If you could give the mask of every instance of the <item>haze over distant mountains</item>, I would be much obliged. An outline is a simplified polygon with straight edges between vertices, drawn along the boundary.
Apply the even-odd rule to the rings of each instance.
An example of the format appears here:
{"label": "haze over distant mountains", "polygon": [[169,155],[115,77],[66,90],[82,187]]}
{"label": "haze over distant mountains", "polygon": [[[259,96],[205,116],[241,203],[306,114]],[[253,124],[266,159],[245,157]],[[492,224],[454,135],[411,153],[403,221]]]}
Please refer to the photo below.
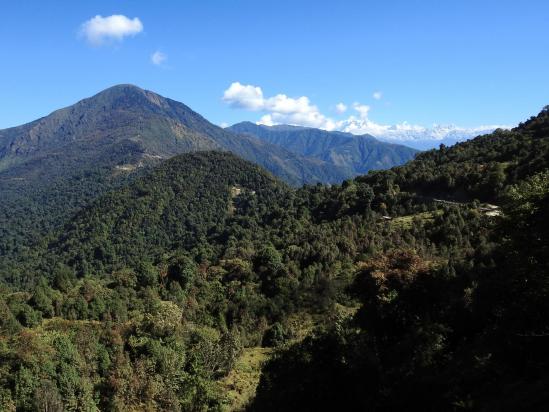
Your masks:
{"label": "haze over distant mountains", "polygon": [[440,144],[451,146],[459,142],[465,141],[475,137],[491,133],[501,127],[493,126],[482,126],[474,128],[463,128],[453,125],[434,125],[430,128],[415,126],[404,127],[400,126],[392,126],[381,132],[374,134],[377,139],[387,142],[401,144],[421,150],[428,150],[433,148],[437,148]]}

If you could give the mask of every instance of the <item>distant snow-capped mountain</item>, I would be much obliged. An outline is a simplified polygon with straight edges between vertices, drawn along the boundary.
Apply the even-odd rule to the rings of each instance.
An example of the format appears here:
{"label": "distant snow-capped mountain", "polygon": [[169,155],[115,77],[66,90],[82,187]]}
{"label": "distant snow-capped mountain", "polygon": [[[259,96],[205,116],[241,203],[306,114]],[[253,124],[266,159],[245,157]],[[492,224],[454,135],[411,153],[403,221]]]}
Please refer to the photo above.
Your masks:
{"label": "distant snow-capped mountain", "polygon": [[[359,116],[350,116],[346,119],[339,121],[331,121],[314,129],[329,132],[342,132],[360,136],[368,135],[384,142],[403,145],[419,150],[426,150],[437,148],[442,144],[448,146],[480,136],[492,133],[495,129],[509,129],[514,126],[502,125],[483,125],[475,127],[466,128],[451,124],[445,125],[433,124],[430,128],[405,122],[393,125],[377,123],[368,118],[367,109],[356,109],[357,111],[364,110]],[[261,120],[255,124],[270,128],[271,131],[284,131],[299,130],[304,125],[294,123],[282,124],[270,122],[266,124]]]}
{"label": "distant snow-capped mountain", "polygon": [[[489,125],[472,128],[464,128],[453,125],[434,125],[430,128],[419,126],[403,124],[392,126],[382,126],[368,132],[382,141],[403,144],[421,150],[426,150],[438,147],[441,144],[448,146],[482,135],[488,134],[499,128],[510,128],[507,126]],[[349,129],[352,134],[363,131]]]}
{"label": "distant snow-capped mountain", "polygon": [[441,144],[448,146],[473,138],[477,136],[491,133],[499,127],[497,126],[482,126],[474,128],[463,128],[453,125],[435,125],[431,128],[422,128],[416,127],[409,130],[404,130],[396,128],[388,130],[384,133],[376,135],[378,139],[394,143],[401,143],[420,150],[426,150],[437,147]]}

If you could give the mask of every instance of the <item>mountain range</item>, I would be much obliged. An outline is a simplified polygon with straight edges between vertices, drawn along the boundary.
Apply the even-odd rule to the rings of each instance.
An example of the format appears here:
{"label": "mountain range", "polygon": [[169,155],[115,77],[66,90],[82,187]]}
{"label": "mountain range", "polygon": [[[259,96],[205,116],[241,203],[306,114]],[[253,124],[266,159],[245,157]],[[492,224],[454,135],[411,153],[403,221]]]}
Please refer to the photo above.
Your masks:
{"label": "mountain range", "polygon": [[36,230],[46,232],[91,201],[111,189],[123,184],[164,160],[180,153],[209,150],[230,151],[263,167],[292,185],[321,182],[337,182],[349,177],[344,170],[322,161],[303,157],[249,135],[238,135],[214,125],[183,104],[131,85],[118,85],[105,90],[72,106],[58,110],[45,117],[21,126],[0,130],[0,256],[27,247]]}
{"label": "mountain range", "polygon": [[242,134],[252,135],[264,141],[284,148],[298,155],[320,160],[345,170],[348,175],[353,176],[366,173],[371,170],[378,169],[385,169],[405,163],[414,158],[418,151],[406,146],[382,142],[370,135],[354,135],[349,133],[286,125],[271,126],[259,125],[249,122],[242,122],[229,127],[231,131]]}
{"label": "mountain range", "polygon": [[321,131],[307,130],[311,135],[306,143],[311,148],[317,138],[322,140],[329,136],[330,143],[317,142],[325,153],[309,150],[297,150],[297,146],[278,141],[272,142],[249,133],[240,133],[215,126],[186,105],[132,85],[123,84],[115,86],[37,120],[21,126],[0,130],[0,244],[0,256],[28,244],[30,234],[37,230],[48,231],[88,203],[109,190],[125,183],[166,159],[181,153],[211,150],[231,152],[264,168],[291,185],[340,182],[372,168],[384,168],[403,163],[414,156],[413,150],[378,142],[371,138],[351,139],[342,135],[327,135]]}
{"label": "mountain range", "polygon": [[453,125],[434,125],[430,128],[406,125],[407,126],[399,126],[389,127],[380,132],[375,133],[375,137],[382,141],[397,144],[402,144],[420,150],[428,150],[434,148],[438,148],[441,144],[448,146],[471,139],[475,137],[490,134],[499,128],[504,129],[508,129],[511,127],[503,126],[483,126],[472,128],[464,128]]}
{"label": "mountain range", "polygon": [[[60,156],[80,162],[79,156],[88,158],[95,165],[100,164],[105,156],[101,151],[115,153],[121,145],[132,146],[135,152],[132,166],[137,166],[185,152],[205,150],[223,150],[233,152],[246,159],[257,163],[292,184],[319,182],[336,182],[346,177],[343,173],[330,165],[322,162],[297,156],[281,148],[249,136],[238,136],[214,125],[183,104],[131,85],[118,85],[105,90],[94,96],[25,125],[0,131],[0,170],[4,171],[18,167],[19,172],[40,169],[40,161],[53,156]],[[40,174],[51,174],[52,170],[40,170]]]}

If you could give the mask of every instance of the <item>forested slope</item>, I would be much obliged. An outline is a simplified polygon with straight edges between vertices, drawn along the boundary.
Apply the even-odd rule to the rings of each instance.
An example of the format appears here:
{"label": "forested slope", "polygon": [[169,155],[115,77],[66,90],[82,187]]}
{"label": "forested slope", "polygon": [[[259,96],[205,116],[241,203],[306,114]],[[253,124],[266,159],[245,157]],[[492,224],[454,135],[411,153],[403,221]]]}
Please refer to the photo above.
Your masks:
{"label": "forested slope", "polygon": [[[549,110],[545,110],[510,132],[497,131],[491,135],[452,147],[426,153],[403,167],[358,178],[357,182],[368,183],[375,187],[410,191],[425,201],[434,195],[451,199],[467,200],[476,197],[499,202],[503,212],[489,224],[473,228],[471,216],[460,216],[452,221],[438,222],[439,233],[429,239],[453,239],[458,246],[443,263],[432,257],[442,254],[418,252],[417,248],[397,248],[369,257],[359,264],[352,285],[346,290],[360,302],[356,316],[339,319],[315,336],[280,350],[264,369],[256,398],[249,409],[261,411],[298,410],[407,410],[544,411],[549,403],[546,388],[549,383],[547,351],[549,300],[549,233],[546,222],[549,217]],[[480,235],[480,244],[461,243],[471,230]],[[463,211],[465,204],[445,203]]]}
{"label": "forested slope", "polygon": [[493,134],[486,135],[449,147],[443,146],[439,149],[420,153],[415,161],[388,171],[375,172],[359,179],[374,185],[382,181],[390,180],[402,190],[422,195],[468,200],[478,199],[482,200],[497,201],[503,193],[506,187],[546,169],[549,162],[549,134],[547,129],[549,122],[549,109],[545,108],[539,115],[530,119],[511,130],[496,130]]}
{"label": "forested slope", "polygon": [[271,126],[259,125],[249,122],[242,122],[229,127],[228,129],[237,133],[248,134],[255,136],[269,143],[274,144],[299,155],[317,159],[330,163],[346,171],[349,177],[364,174],[371,170],[387,169],[405,163],[414,158],[418,151],[407,146],[382,142],[369,135],[357,135],[336,131],[329,131],[313,128],[283,125]]}
{"label": "forested slope", "polygon": [[126,183],[164,160],[181,153],[208,150],[228,151],[262,166],[291,185],[321,182],[340,182],[349,176],[345,171],[318,159],[308,159],[248,135],[238,135],[214,125],[183,104],[131,85],[117,85],[66,108],[58,110],[45,117],[21,126],[0,130],[0,247],[0,259],[7,260],[34,246],[34,241],[48,231],[58,228],[78,210],[103,194]]}
{"label": "forested slope", "polygon": [[[547,109],[518,128],[424,154],[407,165],[384,172],[376,172],[333,186],[314,185],[294,190],[252,164],[225,153],[204,152],[179,156],[89,204],[62,228],[52,232],[11,266],[0,294],[0,404],[4,410],[95,410],[219,410],[230,406],[222,384],[244,348],[273,347],[277,352],[264,368],[255,400],[248,407],[252,410],[545,410],[548,359],[546,347],[549,282],[547,221],[549,188],[547,141],[549,117]],[[500,209],[493,209],[473,199],[496,202]],[[494,169],[498,171],[497,185],[489,184]],[[435,202],[437,198],[453,199],[454,203]]]}

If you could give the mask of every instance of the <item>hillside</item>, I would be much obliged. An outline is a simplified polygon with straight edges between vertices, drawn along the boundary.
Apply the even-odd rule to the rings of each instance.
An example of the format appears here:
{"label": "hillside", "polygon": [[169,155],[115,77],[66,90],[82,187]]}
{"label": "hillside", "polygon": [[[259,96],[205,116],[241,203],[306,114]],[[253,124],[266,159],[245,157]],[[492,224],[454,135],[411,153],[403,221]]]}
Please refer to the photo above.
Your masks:
{"label": "hillside", "polygon": [[292,185],[320,182],[339,182],[348,176],[343,171],[317,159],[307,159],[250,136],[238,135],[215,126],[183,104],[131,85],[119,85],[23,126],[0,130],[0,192],[0,256],[13,256],[28,248],[32,240],[59,226],[76,211],[110,189],[118,187],[163,160],[180,153],[204,150],[230,151],[265,168]]}
{"label": "hillside", "polygon": [[178,250],[194,250],[209,242],[222,243],[213,234],[220,236],[226,229],[227,222],[239,209],[240,203],[245,201],[263,205],[273,204],[291,190],[260,168],[229,153],[215,152],[198,152],[174,157],[164,162],[150,173],[126,186],[102,197],[80,212],[62,228],[61,236],[49,246],[50,252],[74,268],[81,275],[95,272],[102,273],[126,266],[137,267],[142,260],[156,261],[167,252]]}
{"label": "hillside", "polygon": [[237,133],[252,135],[272,144],[282,147],[296,154],[321,160],[342,168],[351,176],[364,174],[371,170],[386,169],[403,164],[414,158],[418,151],[414,149],[401,145],[382,142],[371,136],[367,135],[357,136],[349,133],[324,131],[320,129],[281,125],[277,126],[269,126],[259,125],[249,122],[242,122],[229,127],[228,129]]}
{"label": "hillside", "polygon": [[[249,407],[249,411],[306,410],[423,410],[544,411],[549,399],[543,388],[548,384],[546,344],[549,285],[549,234],[546,223],[549,216],[549,111],[547,106],[542,112],[510,131],[500,131],[453,146],[423,153],[407,165],[357,178],[355,184],[370,187],[375,194],[371,207],[392,216],[385,223],[400,234],[389,234],[388,250],[365,258],[358,267],[348,292],[358,300],[359,309],[353,316],[339,319],[319,333],[279,351],[264,368],[255,399]],[[491,216],[475,199],[497,202],[503,211]],[[417,206],[440,204],[446,211],[418,212]],[[422,250],[426,239],[431,242],[431,251]],[[347,210],[354,210],[357,200],[348,203]],[[437,201],[436,197],[454,200],[446,203]]]}
{"label": "hillside", "polygon": [[420,153],[414,161],[391,170],[374,172],[358,179],[373,186],[390,184],[398,186],[399,190],[413,193],[419,196],[468,201],[475,199],[494,202],[501,201],[506,188],[542,171],[546,170],[549,164],[549,111],[546,107],[539,114],[511,130],[497,130],[493,133],[460,143],[448,148],[443,146],[439,149]]}
{"label": "hillside", "polygon": [[[406,165],[348,180],[340,185],[316,185],[295,189],[281,182],[253,164],[228,153],[204,152],[178,155],[94,200],[9,267],[0,290],[0,388],[2,409],[71,408],[77,410],[229,410],[233,398],[250,410],[431,410],[542,411],[547,404],[548,359],[545,342],[549,316],[548,244],[547,221],[549,200],[549,111],[545,110],[517,128],[422,154]],[[491,216],[476,199],[492,179],[492,170],[498,171],[498,183],[480,199],[497,203],[500,213]],[[259,378],[255,399],[243,399],[234,393],[240,387],[251,397]],[[455,185],[446,180],[453,173]]]}

